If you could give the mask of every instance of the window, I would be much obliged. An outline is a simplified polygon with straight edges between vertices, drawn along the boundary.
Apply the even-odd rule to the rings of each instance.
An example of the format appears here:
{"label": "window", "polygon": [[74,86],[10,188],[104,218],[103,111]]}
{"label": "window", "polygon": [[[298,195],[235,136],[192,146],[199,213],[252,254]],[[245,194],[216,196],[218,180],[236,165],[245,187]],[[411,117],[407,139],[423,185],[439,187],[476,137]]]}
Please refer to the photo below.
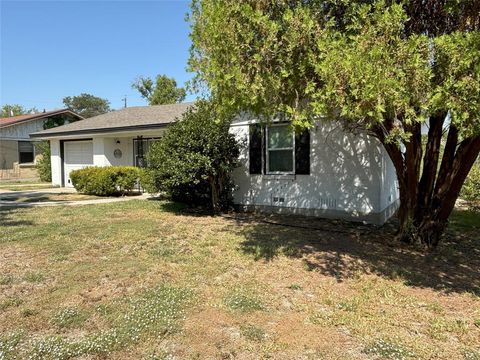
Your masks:
{"label": "window", "polygon": [[260,124],[251,124],[249,127],[249,173],[253,175],[264,174],[285,174],[310,175],[310,131],[306,129],[300,132],[293,132],[289,124],[284,123],[267,126]]}
{"label": "window", "polygon": [[34,161],[34,147],[32,142],[26,141],[19,141],[18,143],[19,159],[19,163],[22,164],[29,163],[33,163]]}
{"label": "window", "polygon": [[267,128],[267,173],[294,173],[294,135],[289,125],[273,125],[268,127]]}

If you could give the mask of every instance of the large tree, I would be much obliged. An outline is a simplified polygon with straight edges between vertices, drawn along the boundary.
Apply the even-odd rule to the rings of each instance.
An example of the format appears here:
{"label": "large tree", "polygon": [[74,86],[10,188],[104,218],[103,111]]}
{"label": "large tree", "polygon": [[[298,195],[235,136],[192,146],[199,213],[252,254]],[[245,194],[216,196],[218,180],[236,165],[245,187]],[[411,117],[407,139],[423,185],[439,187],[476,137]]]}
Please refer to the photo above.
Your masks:
{"label": "large tree", "polygon": [[178,103],[183,101],[186,96],[186,90],[181,87],[177,87],[177,83],[174,78],[170,78],[165,75],[157,75],[155,82],[150,77],[140,77],[132,83],[132,87],[140,92],[141,96],[147,100],[150,105],[157,105]]}
{"label": "large tree", "polygon": [[77,96],[68,96],[63,99],[63,102],[66,107],[82,116],[82,117],[87,118],[103,114],[111,111],[110,107],[110,103],[108,100],[85,93],[83,93]]}
{"label": "large tree", "polygon": [[[315,121],[339,121],[347,130],[368,132],[382,143],[395,166],[400,189],[399,238],[409,242],[418,240],[430,247],[437,245],[446,226],[462,185],[480,150],[480,1],[451,0],[375,1],[333,0],[315,1],[261,0],[235,1],[198,0],[193,2],[190,18],[192,24],[190,68],[198,73],[193,85],[207,85],[210,92],[226,111],[249,110],[268,120],[281,113],[288,116],[295,127],[311,127]],[[425,135],[421,128],[429,128]]]}

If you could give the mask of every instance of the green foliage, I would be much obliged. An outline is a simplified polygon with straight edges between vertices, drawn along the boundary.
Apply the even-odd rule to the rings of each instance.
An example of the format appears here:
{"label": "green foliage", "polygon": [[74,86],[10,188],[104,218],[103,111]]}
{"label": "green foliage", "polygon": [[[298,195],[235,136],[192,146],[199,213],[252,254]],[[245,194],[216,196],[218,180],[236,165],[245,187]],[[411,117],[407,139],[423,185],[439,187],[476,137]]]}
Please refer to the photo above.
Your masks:
{"label": "green foliage", "polygon": [[83,93],[77,96],[68,96],[63,99],[63,102],[66,107],[80,115],[85,118],[91,117],[106,113],[111,111],[110,104],[108,100],[85,93]]}
{"label": "green foliage", "polygon": [[473,203],[477,203],[477,207],[480,203],[480,163],[478,160],[470,171],[470,172],[462,188],[461,194],[461,198],[465,200]]}
{"label": "green foliage", "polygon": [[141,96],[147,100],[150,106],[151,105],[172,104],[181,102],[185,99],[186,93],[185,89],[181,87],[177,87],[177,84],[174,78],[170,78],[165,75],[157,75],[155,83],[150,77],[140,77],[133,82],[132,87],[140,92]]}
{"label": "green foliage", "polygon": [[0,118],[16,116],[26,114],[39,112],[36,108],[27,109],[21,105],[17,104],[7,104],[3,105],[0,111]]}
{"label": "green foliage", "polygon": [[179,121],[170,126],[163,137],[152,145],[148,155],[148,168],[143,176],[144,185],[150,192],[167,192],[175,199],[191,203],[202,204],[211,203],[215,210],[228,204],[231,190],[230,174],[237,165],[239,147],[233,134],[229,133],[229,121],[219,116],[212,104],[202,101],[189,109]]}
{"label": "green foliage", "polygon": [[[400,197],[398,239],[408,243],[419,242],[433,248],[439,243],[461,187],[480,148],[480,21],[478,6],[471,1],[450,1],[427,4],[418,0],[404,1],[327,0],[323,1],[234,1],[194,0],[190,14],[192,47],[189,66],[196,74],[191,86],[197,90],[206,89],[225,114],[249,111],[264,121],[281,116],[291,121],[295,128],[309,128],[320,122],[334,121],[348,131],[365,133],[375,137],[382,143],[396,170]],[[450,124],[448,131],[450,142],[444,149],[442,158],[438,162],[437,151],[445,124]],[[422,127],[428,123],[430,127],[425,145],[420,144]]]}
{"label": "green foliage", "polygon": [[61,126],[65,124],[74,122],[80,120],[76,117],[69,114],[58,114],[60,115],[55,115],[51,116],[44,120],[43,128],[46,129],[55,128],[53,127]]}
{"label": "green foliage", "polygon": [[73,184],[77,191],[81,193],[102,196],[107,196],[119,194],[124,194],[132,191],[139,179],[140,171],[137,167],[121,166],[112,166],[108,167],[88,167],[73,171],[69,174]]}
{"label": "green foliage", "polygon": [[41,155],[36,162],[36,167],[41,181],[47,182],[51,182],[51,154],[50,145],[49,141],[43,141],[36,144],[36,153]]}
{"label": "green foliage", "polygon": [[[465,136],[480,133],[480,98],[480,58],[478,54],[480,35],[478,31],[448,33],[432,38],[422,33],[409,33],[405,27],[410,23],[405,8],[400,4],[387,5],[382,1],[363,5],[361,1],[333,2],[250,2],[198,0],[193,3],[190,18],[192,25],[191,39],[193,43],[189,65],[197,74],[192,85],[197,88],[207,85],[215,100],[228,112],[246,110],[270,118],[282,113],[292,119],[295,126],[310,127],[315,119],[338,119],[348,128],[367,129],[391,119],[401,122],[386,133],[388,141],[407,141],[409,137],[408,125],[414,122],[422,122],[440,109],[450,111],[453,121]],[[339,21],[338,13],[343,14]]]}

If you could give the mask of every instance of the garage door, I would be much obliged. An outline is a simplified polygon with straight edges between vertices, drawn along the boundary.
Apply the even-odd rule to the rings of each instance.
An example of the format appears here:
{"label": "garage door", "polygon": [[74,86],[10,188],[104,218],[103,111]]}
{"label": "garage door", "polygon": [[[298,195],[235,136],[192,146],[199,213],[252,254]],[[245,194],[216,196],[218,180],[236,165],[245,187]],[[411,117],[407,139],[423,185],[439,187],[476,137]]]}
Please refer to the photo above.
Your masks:
{"label": "garage door", "polygon": [[91,140],[84,141],[69,141],[64,143],[64,159],[65,181],[65,187],[73,187],[71,180],[69,175],[72,170],[80,169],[89,166],[93,166],[93,144]]}

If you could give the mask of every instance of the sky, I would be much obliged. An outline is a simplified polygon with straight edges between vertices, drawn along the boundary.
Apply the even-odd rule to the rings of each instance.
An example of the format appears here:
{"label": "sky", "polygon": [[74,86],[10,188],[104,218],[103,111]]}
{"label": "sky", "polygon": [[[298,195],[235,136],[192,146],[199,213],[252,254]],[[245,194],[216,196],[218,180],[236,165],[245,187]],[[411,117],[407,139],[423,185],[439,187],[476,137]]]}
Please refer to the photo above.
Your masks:
{"label": "sky", "polygon": [[[180,87],[194,75],[186,70],[190,47],[189,24],[184,20],[189,8],[189,1],[124,1],[99,0],[95,1],[46,1],[0,0],[0,104],[19,104],[29,108],[35,107],[41,111],[63,108],[62,98],[87,93],[110,100],[112,110],[123,107],[123,99],[126,94],[128,106],[146,105],[146,102],[130,84],[139,76],[154,77],[158,74],[165,74],[176,79]],[[194,100],[196,96],[188,93],[186,101]]]}

